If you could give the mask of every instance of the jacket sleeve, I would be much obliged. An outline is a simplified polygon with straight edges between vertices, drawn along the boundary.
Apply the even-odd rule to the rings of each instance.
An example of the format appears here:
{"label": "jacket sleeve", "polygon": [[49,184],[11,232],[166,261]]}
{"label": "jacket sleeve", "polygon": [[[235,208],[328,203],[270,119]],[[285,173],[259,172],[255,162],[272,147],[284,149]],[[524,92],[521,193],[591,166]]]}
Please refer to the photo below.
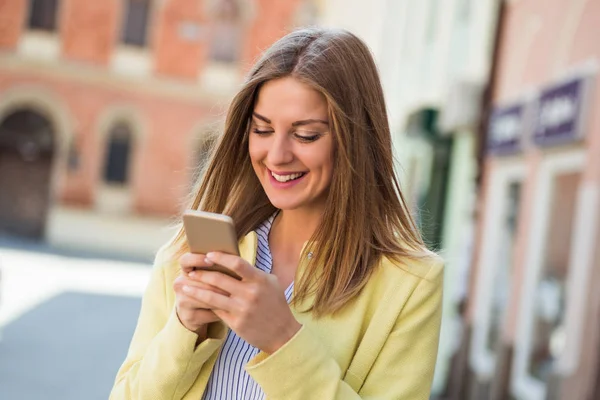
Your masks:
{"label": "jacket sleeve", "polygon": [[173,307],[168,306],[166,290],[171,290],[171,282],[165,282],[165,261],[158,252],[149,283],[142,299],[141,309],[136,328],[125,360],[118,372],[110,396],[110,400],[174,400],[181,399],[194,383],[202,366],[219,347],[226,333],[225,327],[221,324],[211,324],[209,328],[209,338],[195,347],[197,335],[184,327],[179,320]]}
{"label": "jacket sleeve", "polygon": [[327,350],[304,326],[288,343],[271,355],[261,353],[249,362],[246,368],[248,372],[260,385],[269,399],[304,400],[376,400],[425,400],[429,399],[438,347],[442,305],[442,266],[440,262],[431,267],[426,277],[421,280],[409,298],[371,369],[366,376],[362,386],[356,393],[343,379],[343,373],[335,360],[328,355]]}

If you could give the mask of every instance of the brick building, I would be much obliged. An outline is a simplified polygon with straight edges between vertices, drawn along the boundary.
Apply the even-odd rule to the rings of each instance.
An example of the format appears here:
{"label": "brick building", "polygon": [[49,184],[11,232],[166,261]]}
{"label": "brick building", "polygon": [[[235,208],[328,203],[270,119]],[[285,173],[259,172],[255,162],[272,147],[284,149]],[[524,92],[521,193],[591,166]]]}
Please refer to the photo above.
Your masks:
{"label": "brick building", "polygon": [[475,272],[467,315],[470,330],[469,367],[472,377],[464,392],[456,397],[462,399],[515,399],[531,400],[562,399],[600,399],[600,327],[598,323],[600,292],[594,287],[600,276],[600,206],[600,116],[598,112],[600,97],[600,49],[597,38],[600,34],[600,2],[591,0],[523,0],[505,2],[500,32],[496,72],[493,79],[492,104],[484,153],[484,167],[479,225],[475,249]]}
{"label": "brick building", "polygon": [[192,170],[202,158],[202,152],[247,69],[264,48],[295,26],[312,22],[312,2],[304,0],[109,0],[94,2],[70,0],[0,0],[0,231],[47,240],[58,245],[93,247],[145,253],[149,247],[124,246],[129,237],[149,228],[148,221],[176,215],[192,180]]}

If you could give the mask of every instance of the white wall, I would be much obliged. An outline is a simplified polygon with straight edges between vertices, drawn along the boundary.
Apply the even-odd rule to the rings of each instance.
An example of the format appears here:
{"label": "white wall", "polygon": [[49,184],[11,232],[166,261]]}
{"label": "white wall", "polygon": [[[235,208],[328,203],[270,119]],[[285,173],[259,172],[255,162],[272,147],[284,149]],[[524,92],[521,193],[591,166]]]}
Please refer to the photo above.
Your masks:
{"label": "white wall", "polygon": [[384,14],[387,0],[326,0],[322,2],[320,24],[326,26],[348,29],[366,42],[373,52],[378,60],[383,49],[382,24],[379,22]]}

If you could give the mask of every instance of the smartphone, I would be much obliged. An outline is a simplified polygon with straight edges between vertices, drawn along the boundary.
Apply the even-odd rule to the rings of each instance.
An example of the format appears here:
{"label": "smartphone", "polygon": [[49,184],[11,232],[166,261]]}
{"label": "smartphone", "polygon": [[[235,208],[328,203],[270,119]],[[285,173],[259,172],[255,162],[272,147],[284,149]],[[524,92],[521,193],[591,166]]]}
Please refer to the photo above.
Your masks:
{"label": "smartphone", "polygon": [[[191,253],[207,254],[208,252],[217,251],[234,255],[239,255],[238,243],[233,221],[230,216],[196,210],[186,210],[183,215],[183,223],[189,248]],[[208,267],[198,267],[200,269],[220,272],[238,279],[242,279],[231,270],[223,266],[215,265]]]}

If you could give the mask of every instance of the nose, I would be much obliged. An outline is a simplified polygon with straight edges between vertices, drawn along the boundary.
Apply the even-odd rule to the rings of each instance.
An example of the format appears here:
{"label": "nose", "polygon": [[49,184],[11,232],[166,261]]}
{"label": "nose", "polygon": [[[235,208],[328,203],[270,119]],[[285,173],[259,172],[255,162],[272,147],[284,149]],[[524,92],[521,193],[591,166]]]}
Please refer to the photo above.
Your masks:
{"label": "nose", "polygon": [[293,161],[294,157],[292,146],[289,139],[287,134],[283,133],[276,133],[271,137],[273,138],[270,144],[268,151],[267,160],[270,165],[282,165],[287,164]]}

